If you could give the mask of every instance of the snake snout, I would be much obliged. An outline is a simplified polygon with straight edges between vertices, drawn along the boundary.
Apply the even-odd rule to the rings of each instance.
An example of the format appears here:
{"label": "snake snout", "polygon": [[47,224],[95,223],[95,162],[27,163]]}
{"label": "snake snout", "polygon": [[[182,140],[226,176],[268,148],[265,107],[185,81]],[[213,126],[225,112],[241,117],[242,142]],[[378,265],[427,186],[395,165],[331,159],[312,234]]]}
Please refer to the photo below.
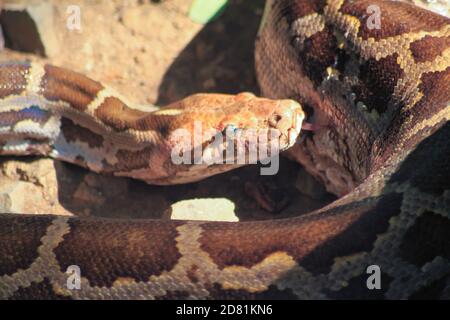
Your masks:
{"label": "snake snout", "polygon": [[268,119],[268,123],[271,128],[279,131],[281,136],[286,138],[286,148],[293,145],[301,131],[302,123],[304,118],[304,114],[300,104],[293,100],[279,100],[279,106]]}

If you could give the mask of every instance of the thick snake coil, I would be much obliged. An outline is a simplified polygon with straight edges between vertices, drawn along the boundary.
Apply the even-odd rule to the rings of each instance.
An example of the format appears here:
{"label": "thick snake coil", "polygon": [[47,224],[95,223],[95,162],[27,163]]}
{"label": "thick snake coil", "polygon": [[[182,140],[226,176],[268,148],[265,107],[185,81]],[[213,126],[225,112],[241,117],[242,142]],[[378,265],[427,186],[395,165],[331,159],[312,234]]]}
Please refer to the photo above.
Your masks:
{"label": "thick snake coil", "polygon": [[[70,217],[0,214],[0,298],[140,299],[185,298],[384,298],[395,299],[418,298],[450,298],[450,19],[410,5],[394,1],[306,0],[268,1],[256,46],[257,76],[264,95],[269,98],[287,98],[299,101],[316,129],[289,152],[333,192],[342,196],[335,202],[317,211],[291,219],[237,223],[96,219]],[[290,146],[304,116],[299,107],[288,100],[280,102],[256,99],[250,95],[228,96],[194,96],[151,114],[133,108],[100,84],[75,73],[57,67],[13,63],[0,66],[0,154],[42,154],[79,164],[97,172],[128,176],[159,184],[191,181],[232,168],[224,166],[201,167],[175,166],[166,161],[173,130],[183,126],[189,129],[194,119],[200,119],[212,128],[223,130],[227,127],[272,126],[279,129],[282,148]],[[370,290],[366,287],[367,267],[378,265],[381,272],[381,289]],[[81,289],[68,289],[66,269],[72,265],[80,266]],[[369,22],[368,6],[380,13],[381,25],[373,27]]]}

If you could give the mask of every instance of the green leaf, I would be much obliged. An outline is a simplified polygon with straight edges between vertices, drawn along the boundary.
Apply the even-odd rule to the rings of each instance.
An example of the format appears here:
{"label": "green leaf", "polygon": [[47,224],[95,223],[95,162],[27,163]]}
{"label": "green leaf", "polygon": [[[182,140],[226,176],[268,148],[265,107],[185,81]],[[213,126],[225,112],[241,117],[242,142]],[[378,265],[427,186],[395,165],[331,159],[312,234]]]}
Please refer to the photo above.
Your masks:
{"label": "green leaf", "polygon": [[190,9],[189,14],[189,18],[195,22],[205,24],[212,21],[219,16],[224,9],[228,1],[229,0],[194,0]]}

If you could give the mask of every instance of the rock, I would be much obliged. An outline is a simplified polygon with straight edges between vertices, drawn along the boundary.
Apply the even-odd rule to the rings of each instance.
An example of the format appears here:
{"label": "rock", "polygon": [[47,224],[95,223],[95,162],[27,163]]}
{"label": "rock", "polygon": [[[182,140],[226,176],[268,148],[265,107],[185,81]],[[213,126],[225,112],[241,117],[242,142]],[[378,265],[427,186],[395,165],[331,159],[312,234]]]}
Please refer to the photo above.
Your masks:
{"label": "rock", "polygon": [[13,184],[0,185],[0,212],[9,213],[38,213],[39,211],[35,205],[46,201],[42,199],[42,193],[40,192],[38,187],[30,183],[19,181]]}
{"label": "rock", "polygon": [[10,196],[11,192],[11,186],[8,185],[7,188],[0,188],[5,190],[0,190],[0,212],[9,213],[14,213],[14,211],[12,208],[12,201]]}
{"label": "rock", "polygon": [[212,199],[196,199],[179,201],[173,204],[170,209],[163,217],[164,218],[174,220],[195,220],[218,221],[224,221],[235,222],[239,220],[234,211],[235,207],[234,203],[227,199],[223,198],[216,198]]}
{"label": "rock", "polygon": [[0,162],[0,212],[40,214],[52,214],[71,215],[59,202],[59,193],[58,186],[59,182],[53,161],[49,159],[41,159],[39,160],[26,161],[14,160],[4,161]]}
{"label": "rock", "polygon": [[43,56],[50,57],[54,56],[59,51],[54,28],[54,8],[52,4],[48,3],[26,3],[22,4],[12,3],[5,3],[0,14],[0,24],[3,29],[6,47],[19,51],[34,53]]}
{"label": "rock", "polygon": [[0,163],[0,168],[1,176],[7,177],[9,179],[14,180],[18,180],[26,182],[39,186],[44,186],[50,184],[57,184],[57,178],[54,166],[54,162],[50,159],[44,158],[38,161],[20,161],[24,158],[18,158],[18,159],[6,161]]}

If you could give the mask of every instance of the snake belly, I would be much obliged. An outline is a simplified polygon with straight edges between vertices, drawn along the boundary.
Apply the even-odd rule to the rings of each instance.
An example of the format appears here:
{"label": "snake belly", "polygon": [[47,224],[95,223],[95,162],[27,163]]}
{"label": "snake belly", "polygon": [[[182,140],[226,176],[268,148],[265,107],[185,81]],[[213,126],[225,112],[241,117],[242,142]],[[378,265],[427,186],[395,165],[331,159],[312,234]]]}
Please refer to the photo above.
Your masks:
{"label": "snake belly", "polygon": [[[341,196],[337,201],[321,209],[302,216],[288,219],[234,223],[185,221],[129,220],[26,215],[0,214],[0,299],[40,298],[63,299],[203,299],[211,298],[354,299],[450,298],[450,19],[411,5],[394,1],[306,0],[267,1],[263,22],[256,41],[256,66],[258,79],[264,96],[275,99],[294,99],[301,103],[309,118],[318,128],[290,150],[291,157],[302,163],[309,172],[323,182],[328,190]],[[86,105],[83,98],[72,100],[62,83],[77,84],[77,80],[67,77],[56,82],[42,94],[62,96],[75,108]],[[381,289],[367,290],[367,267],[377,265],[381,272]],[[68,289],[66,269],[78,265],[81,271],[80,289]],[[381,28],[368,28],[368,6],[380,13]],[[99,91],[91,85],[81,88],[85,96],[95,100]],[[30,121],[46,123],[37,109],[29,109]],[[17,73],[6,77],[3,68],[0,83],[4,89]],[[87,127],[96,115],[79,120]],[[85,148],[92,148],[96,141],[86,141]],[[126,161],[134,161],[138,157],[129,156]],[[72,134],[82,136],[80,129]]]}

